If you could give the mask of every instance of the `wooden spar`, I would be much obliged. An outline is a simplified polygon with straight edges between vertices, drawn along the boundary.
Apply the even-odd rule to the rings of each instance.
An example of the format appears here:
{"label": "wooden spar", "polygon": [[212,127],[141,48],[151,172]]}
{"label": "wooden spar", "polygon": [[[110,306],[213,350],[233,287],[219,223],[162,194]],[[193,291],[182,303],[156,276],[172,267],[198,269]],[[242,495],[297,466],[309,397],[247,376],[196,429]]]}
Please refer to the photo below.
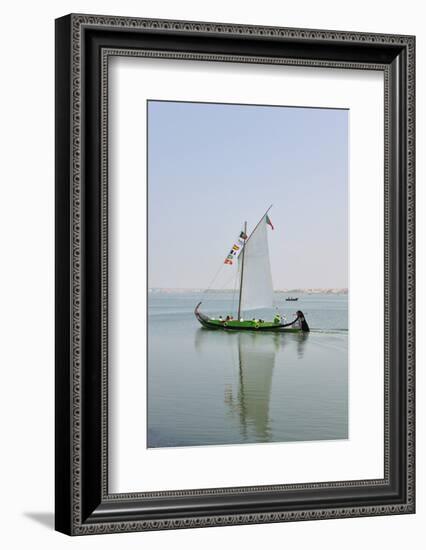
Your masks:
{"label": "wooden spar", "polygon": [[[239,297],[238,310],[237,319],[240,320],[241,312],[241,304],[242,294],[243,282],[244,264],[244,260],[245,246],[246,242],[245,242],[241,252],[242,256],[241,265],[241,275],[240,280]],[[244,234],[247,235],[247,223],[245,220],[244,227]]]}
{"label": "wooden spar", "polygon": [[271,204],[254,228],[250,235],[247,239],[245,243],[246,245],[247,243],[257,228],[263,219],[268,213],[272,207],[273,205]]}

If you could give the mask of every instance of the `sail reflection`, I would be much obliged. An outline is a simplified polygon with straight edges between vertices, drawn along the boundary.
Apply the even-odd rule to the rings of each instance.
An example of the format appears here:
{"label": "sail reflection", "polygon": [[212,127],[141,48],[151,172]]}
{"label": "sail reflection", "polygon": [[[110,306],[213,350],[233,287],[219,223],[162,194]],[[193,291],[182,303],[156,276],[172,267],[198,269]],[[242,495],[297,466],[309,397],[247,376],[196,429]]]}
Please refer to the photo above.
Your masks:
{"label": "sail reflection", "polygon": [[224,360],[229,360],[231,364],[233,383],[228,383],[224,379],[224,402],[231,416],[238,419],[240,427],[240,433],[243,441],[258,442],[267,442],[272,440],[271,417],[270,405],[273,388],[274,370],[286,367],[285,359],[287,346],[291,355],[296,351],[298,359],[303,358],[306,342],[309,337],[309,333],[291,334],[243,332],[235,333],[224,333],[220,331],[211,331],[201,328],[196,331],[194,344],[197,351],[212,352],[212,347],[216,348],[220,346],[224,353]]}
{"label": "sail reflection", "polygon": [[237,413],[240,419],[242,432],[245,439],[251,434],[258,441],[270,441],[269,413],[272,382],[276,356],[276,342],[273,338],[259,341],[259,334],[238,334],[238,367],[239,383],[237,397]]}

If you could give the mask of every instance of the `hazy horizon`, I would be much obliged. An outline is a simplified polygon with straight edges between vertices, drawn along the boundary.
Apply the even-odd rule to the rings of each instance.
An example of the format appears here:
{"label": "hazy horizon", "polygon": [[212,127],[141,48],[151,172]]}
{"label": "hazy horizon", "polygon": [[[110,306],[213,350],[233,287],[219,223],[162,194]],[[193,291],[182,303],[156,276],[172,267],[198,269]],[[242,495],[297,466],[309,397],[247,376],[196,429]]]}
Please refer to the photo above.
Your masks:
{"label": "hazy horizon", "polygon": [[[288,292],[295,291],[293,292],[301,291],[321,291],[319,290],[328,291],[334,290],[337,291],[348,291],[348,287],[308,287],[298,288],[275,288],[274,291],[277,292]],[[149,286],[147,290],[180,290],[184,291],[199,290],[205,287],[163,287]],[[232,291],[232,289],[210,287],[210,291]]]}
{"label": "hazy horizon", "polygon": [[246,219],[251,231],[270,204],[274,205],[269,214],[275,229],[268,231],[272,275],[275,289],[344,289],[348,287],[348,110],[148,101],[148,243],[148,287],[153,288],[176,289],[207,288],[222,263]]}

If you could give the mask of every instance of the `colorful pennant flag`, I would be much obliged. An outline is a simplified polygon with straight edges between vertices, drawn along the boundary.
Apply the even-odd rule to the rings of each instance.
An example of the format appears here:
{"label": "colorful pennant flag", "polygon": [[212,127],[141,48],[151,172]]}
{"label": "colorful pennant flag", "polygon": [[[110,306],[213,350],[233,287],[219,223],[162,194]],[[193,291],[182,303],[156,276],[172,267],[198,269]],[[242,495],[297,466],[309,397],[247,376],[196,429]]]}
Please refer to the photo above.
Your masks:
{"label": "colorful pennant flag", "polygon": [[237,240],[233,245],[224,262],[226,264],[232,265],[235,258],[237,258],[245,244],[245,240],[247,239],[247,234],[243,231],[242,231],[239,236]]}

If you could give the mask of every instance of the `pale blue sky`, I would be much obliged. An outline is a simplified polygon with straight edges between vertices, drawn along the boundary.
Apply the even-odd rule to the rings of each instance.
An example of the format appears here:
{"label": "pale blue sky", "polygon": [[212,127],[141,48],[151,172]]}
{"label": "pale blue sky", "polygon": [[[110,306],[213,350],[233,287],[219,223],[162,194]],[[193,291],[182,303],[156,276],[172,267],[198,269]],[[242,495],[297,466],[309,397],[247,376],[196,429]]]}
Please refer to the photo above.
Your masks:
{"label": "pale blue sky", "polygon": [[251,230],[270,204],[274,205],[269,214],[276,230],[268,232],[274,288],[348,287],[348,110],[148,101],[148,203],[149,287],[202,288],[207,286],[223,261],[245,220]]}

